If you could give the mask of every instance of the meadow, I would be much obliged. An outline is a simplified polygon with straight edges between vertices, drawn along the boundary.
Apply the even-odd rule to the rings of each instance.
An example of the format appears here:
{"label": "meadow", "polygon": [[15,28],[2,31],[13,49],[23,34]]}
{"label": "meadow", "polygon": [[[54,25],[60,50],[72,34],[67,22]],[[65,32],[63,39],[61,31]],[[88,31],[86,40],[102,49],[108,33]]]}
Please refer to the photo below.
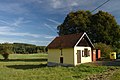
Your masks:
{"label": "meadow", "polygon": [[104,72],[108,70],[109,70],[110,67],[105,66],[101,66],[89,64],[82,64],[78,66],[74,67],[63,67],[59,66],[55,67],[47,67],[47,54],[43,54],[42,53],[38,54],[10,54],[9,59],[10,60],[4,61],[1,55],[0,58],[0,80],[81,80],[87,78],[87,77],[95,74],[99,74]]}

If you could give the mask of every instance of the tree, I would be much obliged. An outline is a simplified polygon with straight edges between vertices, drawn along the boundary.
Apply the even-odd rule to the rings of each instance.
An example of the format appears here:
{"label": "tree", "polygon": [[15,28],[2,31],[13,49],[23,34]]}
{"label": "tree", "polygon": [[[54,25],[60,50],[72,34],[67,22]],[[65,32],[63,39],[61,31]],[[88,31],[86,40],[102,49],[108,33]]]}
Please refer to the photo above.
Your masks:
{"label": "tree", "polygon": [[95,43],[101,42],[106,44],[109,45],[109,44],[114,46],[120,39],[120,28],[117,24],[116,20],[115,20],[114,16],[113,16],[110,14],[106,12],[100,11],[99,12],[91,16],[91,21],[90,19],[91,23],[89,27],[90,27],[90,32],[92,33],[89,34],[92,41]]}
{"label": "tree", "polygon": [[77,33],[83,32],[87,31],[88,28],[87,27],[90,23],[90,19],[89,19],[91,15],[92,14],[88,11],[85,11],[81,10],[83,11],[72,12],[68,14],[63,23],[64,24],[62,24],[57,27],[59,31],[58,33],[59,35],[63,35]]}
{"label": "tree", "polygon": [[99,12],[95,14],[91,14],[90,11],[76,11],[78,12],[73,12],[69,13],[62,24],[57,27],[57,28],[59,32],[58,32],[60,36],[63,35],[71,34],[75,33],[86,32],[90,38],[93,43],[97,43],[101,42],[106,44],[108,45],[112,45],[113,47],[115,46],[116,48],[116,46],[120,41],[120,28],[115,19],[114,16],[113,16],[107,12],[99,11]]}
{"label": "tree", "polygon": [[113,52],[113,50],[111,46],[109,45],[107,45],[103,43],[96,43],[94,44],[96,48],[101,50],[101,57],[108,58],[109,58],[110,54],[110,52]]}
{"label": "tree", "polygon": [[3,44],[1,44],[0,47],[0,54],[3,56],[4,60],[7,60],[9,56],[9,54],[13,53],[12,50],[12,45],[7,43]]}

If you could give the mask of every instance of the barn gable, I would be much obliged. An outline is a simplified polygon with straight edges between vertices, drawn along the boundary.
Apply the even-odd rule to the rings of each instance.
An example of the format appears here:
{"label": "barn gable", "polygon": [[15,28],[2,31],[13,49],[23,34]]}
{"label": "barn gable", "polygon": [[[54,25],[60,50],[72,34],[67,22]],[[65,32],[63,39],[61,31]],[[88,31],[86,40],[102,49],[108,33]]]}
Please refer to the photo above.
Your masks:
{"label": "barn gable", "polygon": [[77,46],[90,47],[94,48],[94,46],[89,38],[85,32],[84,34],[80,39],[76,45]]}
{"label": "barn gable", "polygon": [[94,46],[90,40],[86,33],[80,33],[76,34],[73,34],[56,37],[47,47],[50,49],[54,49],[65,48],[73,48],[75,46],[82,46],[80,45],[85,46],[89,46],[94,47]]}

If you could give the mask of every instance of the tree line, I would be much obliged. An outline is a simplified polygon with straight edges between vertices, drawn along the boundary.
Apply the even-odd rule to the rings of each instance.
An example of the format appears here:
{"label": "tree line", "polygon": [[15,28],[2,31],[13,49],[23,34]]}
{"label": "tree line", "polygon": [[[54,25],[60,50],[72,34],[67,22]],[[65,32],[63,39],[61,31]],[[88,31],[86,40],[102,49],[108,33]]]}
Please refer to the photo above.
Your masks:
{"label": "tree line", "polygon": [[45,53],[46,51],[46,46],[37,46],[32,44],[20,43],[1,43],[0,46],[0,52],[1,54],[5,53],[12,54],[27,54],[40,53]]}

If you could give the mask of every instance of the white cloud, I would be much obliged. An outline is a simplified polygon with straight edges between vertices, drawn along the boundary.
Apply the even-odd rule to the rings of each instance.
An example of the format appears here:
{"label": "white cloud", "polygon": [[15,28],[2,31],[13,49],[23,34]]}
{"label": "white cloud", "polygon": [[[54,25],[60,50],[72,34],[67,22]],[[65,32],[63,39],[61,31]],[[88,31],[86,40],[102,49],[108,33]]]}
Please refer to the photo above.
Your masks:
{"label": "white cloud", "polygon": [[[44,7],[44,10],[48,11],[48,12],[51,12],[51,13],[59,13],[59,14],[65,14],[72,11],[76,11],[76,10],[89,10],[91,11],[100,5],[101,4],[106,1],[105,0],[45,0],[42,2],[42,5]],[[114,5],[116,5],[115,1],[114,2],[112,2],[112,0],[111,1],[109,1],[107,4],[105,4],[103,7],[99,8],[100,11],[101,9],[105,9],[104,6],[107,5],[108,7],[107,8],[109,8],[109,10],[112,10],[113,9],[113,6],[111,6],[111,5],[113,5],[112,3],[115,3]],[[119,0],[116,0],[118,2],[117,4],[119,4],[119,2],[118,2]],[[110,9],[109,6],[111,6],[112,8]],[[111,3],[110,5],[108,5],[108,3]],[[44,5],[47,5],[47,6],[44,6]],[[117,7],[117,10],[119,7]],[[40,6],[41,7],[41,6]],[[115,8],[115,7],[114,7]]]}
{"label": "white cloud", "polygon": [[[47,12],[55,14],[55,13],[62,14],[66,14],[72,11],[75,11],[79,9],[83,9],[87,10],[91,8],[94,2],[98,2],[95,0],[89,0],[91,1],[85,0],[44,0],[40,6],[39,5],[40,9],[41,9],[41,8],[45,10]],[[48,6],[45,6],[46,5]]]}
{"label": "white cloud", "polygon": [[16,29],[6,26],[0,26],[0,32],[5,32],[14,31]]}
{"label": "white cloud", "polygon": [[35,3],[33,2],[37,3],[41,3],[40,4],[44,1],[42,0],[19,0],[25,3]]}
{"label": "white cloud", "polygon": [[41,4],[43,2],[40,0],[36,0],[34,1]]}
{"label": "white cloud", "polygon": [[[31,44],[40,45],[47,46],[48,44],[49,43],[56,37],[52,35],[40,34],[36,34],[26,33],[22,33],[8,32],[1,32],[0,30],[0,35],[2,35],[7,36],[15,36],[13,37],[18,36],[23,36],[21,37],[26,36],[30,36],[29,40],[27,37],[22,38],[16,37],[17,38],[7,37],[3,37],[1,38],[1,36],[0,37],[1,39],[0,39],[0,43],[6,43],[4,42],[12,43],[16,43],[14,42],[19,43],[27,43]],[[34,38],[33,38],[31,37],[36,37]],[[39,38],[35,38],[37,37]]]}
{"label": "white cloud", "polygon": [[26,20],[24,20],[24,17],[20,17],[16,19],[15,22],[12,23],[11,26],[15,26],[18,27],[22,25],[23,24],[31,22],[32,21]]}
{"label": "white cloud", "polygon": [[62,24],[61,23],[52,19],[46,19],[49,21],[58,25]]}
{"label": "white cloud", "polygon": [[52,8],[56,9],[61,8],[66,8],[69,7],[67,8],[71,7],[78,6],[78,2],[80,2],[80,0],[79,1],[77,0],[51,0],[51,3],[50,1]]}
{"label": "white cloud", "polygon": [[[9,36],[23,36],[21,37],[26,36],[37,38],[41,38],[40,37],[49,39],[52,38],[53,38],[53,36],[47,35],[43,34],[45,35],[41,34],[37,34],[29,32],[18,32],[18,30],[22,27],[17,27],[20,26],[23,24],[31,22],[28,20],[26,20],[22,17],[20,17],[15,20],[17,21],[11,21],[11,23],[3,20],[0,20],[0,22],[4,23],[5,26],[0,26],[0,35]],[[45,23],[44,26],[45,26],[49,29],[55,32],[55,30],[49,25]],[[53,21],[54,21],[54,20],[53,19]],[[57,23],[57,22],[56,21],[56,23]]]}
{"label": "white cloud", "polygon": [[40,40],[42,41],[38,40],[31,40],[28,42],[33,43],[47,43],[51,41],[44,41]]}
{"label": "white cloud", "polygon": [[[0,35],[9,36],[28,36],[36,38],[40,38],[40,37],[48,39],[54,38],[55,36],[48,35],[42,34],[37,34],[26,32],[16,32],[16,29],[14,28],[12,28],[8,26],[0,26]],[[47,24],[46,23],[46,25],[47,25]]]}
{"label": "white cloud", "polygon": [[66,7],[66,9],[77,6],[81,6],[85,5],[83,6],[88,5],[91,3],[96,1],[94,0],[89,1],[87,0],[51,0],[48,4],[50,3],[52,7],[52,8],[56,9],[63,8],[65,9]]}
{"label": "white cloud", "polygon": [[[92,10],[105,1],[106,0],[99,0],[101,1],[97,0],[89,0],[91,1],[87,0],[17,0],[12,3],[12,1],[9,3],[2,3],[1,1],[0,6],[0,11],[4,11],[9,13],[18,14],[18,13],[23,14],[28,14],[28,16],[31,10],[27,7],[27,4],[32,4],[37,8],[38,8],[38,5],[40,9],[43,8],[44,8],[45,11],[49,11],[53,12],[51,11],[55,12],[55,10],[61,10],[61,12],[64,11],[62,12],[67,11],[68,13],[68,11],[70,12],[72,10],[84,9],[85,10]],[[117,9],[120,8],[115,6],[117,4],[119,6],[119,0],[115,0],[117,1],[113,3],[115,3],[114,5],[112,4],[113,2],[112,0],[108,2],[111,3],[110,6],[106,4],[108,7],[109,9],[109,10],[113,10],[111,9],[115,8],[113,9]],[[40,3],[38,4],[34,4],[32,3]],[[110,9],[109,7],[113,7],[111,8]],[[73,8],[76,7],[78,8]]]}
{"label": "white cloud", "polygon": [[0,35],[9,36],[29,36],[37,38],[39,37],[39,34],[35,34],[29,33],[25,32],[27,33],[22,33],[9,31],[8,32],[6,31],[3,32],[2,30],[0,33]]}
{"label": "white cloud", "polygon": [[25,13],[23,14],[30,12],[24,7],[23,6],[23,5],[19,3],[0,3],[0,11],[3,11],[9,13],[18,14],[22,14]]}
{"label": "white cloud", "polygon": [[22,22],[23,24],[23,19],[25,18],[19,18],[11,25],[14,26],[19,26]]}
{"label": "white cloud", "polygon": [[44,38],[51,39],[55,38],[55,36],[47,36]]}
{"label": "white cloud", "polygon": [[[32,22],[29,20],[25,20],[25,18],[23,17],[19,17],[14,20],[11,20],[11,22],[8,22],[4,20],[0,20],[0,23],[2,23],[6,26],[13,27],[19,27],[24,24]],[[9,29],[9,28],[8,27],[8,29]]]}
{"label": "white cloud", "polygon": [[52,27],[46,23],[44,23],[44,27],[45,26],[52,31],[56,33],[56,29],[55,31],[54,27]]}
{"label": "white cloud", "polygon": [[11,25],[7,22],[8,21],[0,20],[0,22],[5,24],[6,25]]}
{"label": "white cloud", "polygon": [[[41,46],[46,46],[52,41],[48,40],[50,41],[43,40],[45,41],[41,40],[26,40],[28,39],[20,41],[23,43],[29,43]],[[17,42],[19,42],[18,40]]]}
{"label": "white cloud", "polygon": [[29,36],[37,38],[39,37],[39,34],[34,34],[27,32],[21,32],[21,33],[16,31],[17,28],[14,26],[19,26],[23,24],[23,23],[27,23],[29,21],[23,21],[23,18],[18,18],[15,22],[11,23],[8,22],[3,20],[0,20],[0,22],[5,23],[4,25],[6,26],[0,26],[0,35],[4,35],[9,36],[7,35],[12,36]]}
{"label": "white cloud", "polygon": [[78,3],[76,2],[74,2],[69,5],[73,6],[78,6]]}
{"label": "white cloud", "polygon": [[51,0],[52,2],[51,3],[52,7],[56,9],[56,8],[60,8],[60,7],[62,4],[61,0]]}

